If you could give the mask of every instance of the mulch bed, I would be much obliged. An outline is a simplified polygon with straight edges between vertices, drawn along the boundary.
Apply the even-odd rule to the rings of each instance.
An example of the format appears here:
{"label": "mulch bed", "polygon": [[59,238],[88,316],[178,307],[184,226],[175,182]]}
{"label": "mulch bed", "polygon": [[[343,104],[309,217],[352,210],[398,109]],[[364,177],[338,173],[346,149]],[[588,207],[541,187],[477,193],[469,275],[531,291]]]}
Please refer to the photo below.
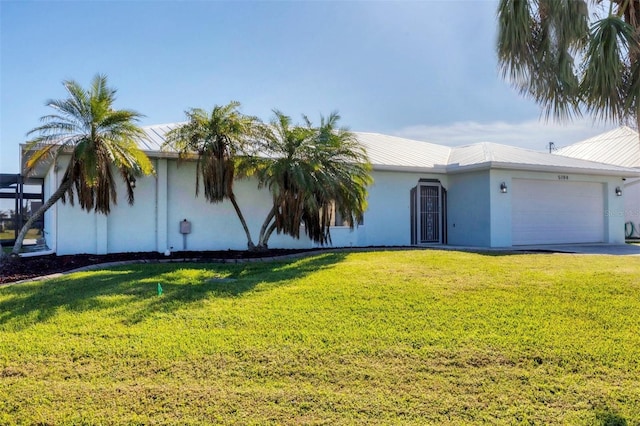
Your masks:
{"label": "mulch bed", "polygon": [[0,261],[0,284],[8,283],[71,270],[90,265],[112,262],[136,260],[142,260],[193,259],[197,261],[249,259],[268,257],[274,257],[311,251],[313,250],[296,250],[274,249],[263,251],[235,251],[231,250],[223,251],[189,252],[189,251],[173,253],[169,256],[165,256],[161,253],[150,252],[117,253],[102,255],[83,254],[58,256],[52,255],[16,258],[18,259],[6,257]]}

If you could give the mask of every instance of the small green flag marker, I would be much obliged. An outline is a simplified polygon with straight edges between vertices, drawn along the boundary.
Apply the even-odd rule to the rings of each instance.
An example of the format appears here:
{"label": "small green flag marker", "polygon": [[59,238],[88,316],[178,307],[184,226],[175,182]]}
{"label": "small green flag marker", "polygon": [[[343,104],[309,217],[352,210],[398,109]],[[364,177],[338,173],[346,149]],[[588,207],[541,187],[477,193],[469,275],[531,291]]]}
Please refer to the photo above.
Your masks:
{"label": "small green flag marker", "polygon": [[160,283],[157,284],[157,288],[158,296],[159,296],[163,294],[163,290],[160,284]]}

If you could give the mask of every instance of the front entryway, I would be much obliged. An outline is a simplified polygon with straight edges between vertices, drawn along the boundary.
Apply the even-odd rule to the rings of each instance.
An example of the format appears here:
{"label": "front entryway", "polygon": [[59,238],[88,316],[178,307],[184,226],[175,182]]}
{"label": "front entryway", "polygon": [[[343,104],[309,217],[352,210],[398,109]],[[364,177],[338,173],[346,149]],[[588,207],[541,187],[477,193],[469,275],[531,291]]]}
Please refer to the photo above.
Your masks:
{"label": "front entryway", "polygon": [[411,244],[438,244],[444,242],[444,200],[444,191],[439,182],[420,182],[416,187],[411,190]]}

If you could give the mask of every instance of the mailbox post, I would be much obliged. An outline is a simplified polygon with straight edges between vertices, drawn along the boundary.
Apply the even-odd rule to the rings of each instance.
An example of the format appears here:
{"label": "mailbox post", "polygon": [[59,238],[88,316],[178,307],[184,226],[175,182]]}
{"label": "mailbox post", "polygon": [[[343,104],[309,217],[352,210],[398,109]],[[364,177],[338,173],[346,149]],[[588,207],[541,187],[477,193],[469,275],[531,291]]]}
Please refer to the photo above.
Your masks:
{"label": "mailbox post", "polygon": [[187,245],[187,235],[192,232],[191,231],[191,223],[189,220],[188,222],[186,218],[184,220],[180,222],[180,232],[183,236],[183,250],[186,251]]}

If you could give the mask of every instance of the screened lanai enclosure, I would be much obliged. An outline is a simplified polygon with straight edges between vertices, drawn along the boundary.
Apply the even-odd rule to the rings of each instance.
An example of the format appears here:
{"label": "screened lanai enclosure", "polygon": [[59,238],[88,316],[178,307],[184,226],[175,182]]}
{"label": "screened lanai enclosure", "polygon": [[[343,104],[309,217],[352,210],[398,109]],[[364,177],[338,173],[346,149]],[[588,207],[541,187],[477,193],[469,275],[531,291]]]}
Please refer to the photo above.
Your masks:
{"label": "screened lanai enclosure", "polygon": [[[40,178],[27,178],[17,174],[0,174],[0,243],[4,246],[10,246],[14,243],[18,233],[24,224],[29,218],[44,202],[44,180]],[[45,240],[44,221],[42,219],[35,222],[33,226],[28,232],[24,242],[26,249],[41,249],[45,247]]]}

